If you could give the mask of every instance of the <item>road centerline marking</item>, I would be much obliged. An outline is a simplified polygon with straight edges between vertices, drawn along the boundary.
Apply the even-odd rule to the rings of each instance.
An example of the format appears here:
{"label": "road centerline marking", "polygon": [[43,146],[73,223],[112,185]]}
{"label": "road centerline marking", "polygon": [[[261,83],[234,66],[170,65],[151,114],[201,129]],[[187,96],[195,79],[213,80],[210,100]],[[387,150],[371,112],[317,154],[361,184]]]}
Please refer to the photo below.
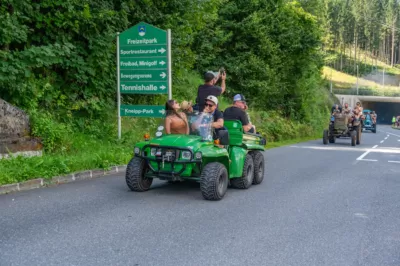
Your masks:
{"label": "road centerline marking", "polygon": [[400,161],[387,161],[390,163],[395,163],[400,164]]}

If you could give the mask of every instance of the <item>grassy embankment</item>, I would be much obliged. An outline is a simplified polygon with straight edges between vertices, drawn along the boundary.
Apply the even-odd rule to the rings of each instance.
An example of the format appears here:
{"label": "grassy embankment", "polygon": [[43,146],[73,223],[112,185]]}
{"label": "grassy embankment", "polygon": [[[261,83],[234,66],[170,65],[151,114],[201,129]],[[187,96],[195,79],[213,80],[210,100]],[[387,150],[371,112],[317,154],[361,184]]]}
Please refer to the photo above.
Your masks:
{"label": "grassy embankment", "polygon": [[[108,119],[100,121],[91,126],[90,130],[81,131],[74,126],[60,123],[48,117],[37,113],[31,114],[34,129],[40,126],[40,133],[45,139],[45,145],[53,149],[45,151],[42,157],[6,159],[0,160],[0,185],[14,183],[36,178],[50,178],[54,176],[61,175],[83,170],[101,168],[106,169],[111,166],[126,164],[131,159],[134,143],[143,139],[144,134],[148,132],[154,136],[156,127],[162,123],[162,119],[122,118],[122,139],[117,141],[117,124],[116,111],[110,113]],[[302,141],[318,138],[320,135],[323,116],[316,118],[314,124],[305,124],[283,117],[278,113],[252,109],[250,104],[250,114],[253,122],[257,128],[268,140],[267,148],[276,147]],[[180,101],[195,98],[196,87],[203,82],[197,74],[189,73],[185,79],[174,85],[174,98]],[[221,102],[221,109],[225,109],[230,103],[229,99],[222,97]],[[325,91],[321,89],[321,101],[325,101],[329,97]]]}
{"label": "grassy embankment", "polygon": [[[392,67],[384,62],[371,58],[369,55],[359,50],[359,57],[361,60],[356,62],[359,66],[359,77],[358,81],[360,93],[368,95],[388,95],[400,93],[400,70],[397,66]],[[340,69],[340,57],[338,53],[332,52],[331,55],[327,56],[327,64],[331,65],[323,67],[323,75],[329,87],[329,82],[332,78],[333,89],[337,92],[345,94],[352,90],[356,90],[357,76],[354,70],[354,60],[349,60],[349,54],[344,55],[342,61],[346,63],[342,65],[343,67],[341,72]],[[335,68],[331,67],[335,65]],[[383,78],[383,73],[385,74]]]}

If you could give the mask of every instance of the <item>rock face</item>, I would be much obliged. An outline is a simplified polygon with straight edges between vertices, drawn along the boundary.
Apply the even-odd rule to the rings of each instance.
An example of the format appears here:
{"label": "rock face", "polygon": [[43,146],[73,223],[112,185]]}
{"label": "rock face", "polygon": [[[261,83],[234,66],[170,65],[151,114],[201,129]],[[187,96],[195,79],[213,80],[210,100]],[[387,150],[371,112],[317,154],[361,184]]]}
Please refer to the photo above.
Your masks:
{"label": "rock face", "polygon": [[0,100],[0,158],[7,154],[12,153],[16,153],[20,154],[23,152],[39,151],[43,148],[40,140],[36,139],[30,137],[30,129],[29,116],[22,110],[16,107],[1,99]]}

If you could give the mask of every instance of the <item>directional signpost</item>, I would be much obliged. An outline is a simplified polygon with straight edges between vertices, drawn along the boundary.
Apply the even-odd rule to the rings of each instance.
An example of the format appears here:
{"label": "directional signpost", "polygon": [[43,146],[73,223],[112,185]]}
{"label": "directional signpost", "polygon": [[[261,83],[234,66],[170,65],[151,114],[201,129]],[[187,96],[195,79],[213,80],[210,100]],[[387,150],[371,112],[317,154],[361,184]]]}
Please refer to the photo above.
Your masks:
{"label": "directional signpost", "polygon": [[133,106],[121,105],[121,94],[168,94],[168,99],[172,98],[171,54],[171,30],[166,31],[142,22],[117,35],[117,72],[118,78],[117,82],[118,90],[118,137],[121,138],[121,116],[148,117],[162,117],[166,114],[163,106]]}

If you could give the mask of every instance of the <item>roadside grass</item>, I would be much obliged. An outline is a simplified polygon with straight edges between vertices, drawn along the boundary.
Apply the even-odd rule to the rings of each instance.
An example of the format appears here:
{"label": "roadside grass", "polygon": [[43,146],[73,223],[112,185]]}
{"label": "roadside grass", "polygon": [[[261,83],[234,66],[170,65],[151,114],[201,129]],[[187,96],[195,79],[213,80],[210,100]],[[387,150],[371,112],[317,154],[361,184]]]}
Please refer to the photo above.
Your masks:
{"label": "roadside grass", "polygon": [[[338,71],[328,66],[323,66],[323,76],[328,82],[332,79],[333,87],[336,89],[349,89],[356,88],[357,81],[357,77],[343,72]],[[382,86],[382,83],[378,83],[374,81],[359,77],[359,88],[365,88],[376,89],[380,90],[385,89],[395,91],[400,91],[400,87],[398,86],[388,85]]]}
{"label": "roadside grass", "polygon": [[268,143],[266,147],[267,150],[280,147],[291,145],[303,142],[306,142],[314,140],[322,139],[322,136],[315,135],[313,136],[305,137],[288,140],[281,141]]}

